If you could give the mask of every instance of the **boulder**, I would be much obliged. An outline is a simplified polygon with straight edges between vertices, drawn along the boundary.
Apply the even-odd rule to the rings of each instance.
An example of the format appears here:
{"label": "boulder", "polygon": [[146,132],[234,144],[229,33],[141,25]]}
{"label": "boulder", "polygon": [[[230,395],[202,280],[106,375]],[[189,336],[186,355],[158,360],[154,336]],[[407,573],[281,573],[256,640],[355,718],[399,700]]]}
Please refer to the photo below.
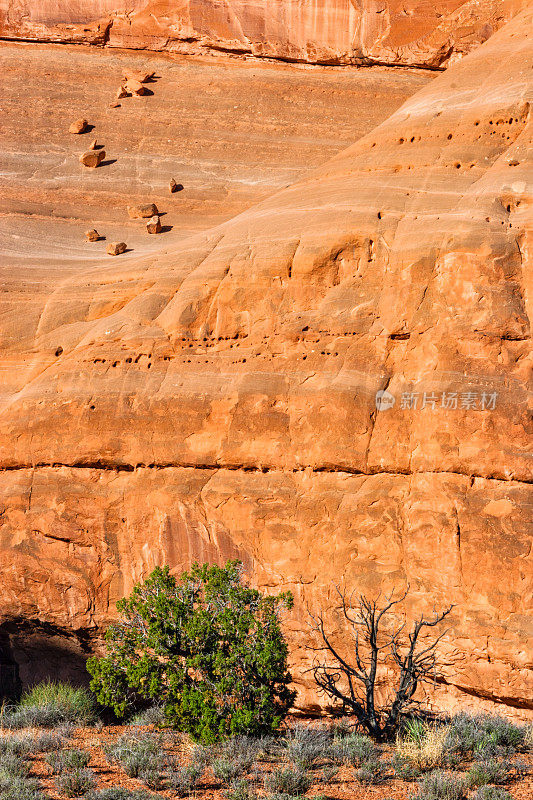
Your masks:
{"label": "boulder", "polygon": [[127,247],[126,243],[122,242],[111,242],[107,245],[106,250],[107,254],[114,256],[124,253],[126,251]]}
{"label": "boulder", "polygon": [[83,134],[86,130],[88,126],[88,121],[84,118],[80,118],[71,124],[69,128],[69,132],[73,134]]}
{"label": "boulder", "polygon": [[140,204],[129,206],[127,207],[129,218],[131,219],[150,218],[159,214],[157,207],[154,203],[147,203],[145,204]]}
{"label": "boulder", "polygon": [[161,232],[162,228],[159,216],[155,215],[151,217],[147,224],[147,232],[150,234],[157,234]]}
{"label": "boulder", "polygon": [[98,241],[100,239],[100,235],[96,229],[91,229],[85,232],[85,237],[87,241],[92,242]]}
{"label": "boulder", "polygon": [[133,79],[129,79],[125,84],[123,88],[127,94],[134,96],[142,96],[148,93],[148,92],[144,85],[140,81]]}
{"label": "boulder", "polygon": [[154,76],[154,71],[131,70],[127,69],[128,70],[124,70],[123,74],[125,81],[132,80],[141,83],[149,82]]}
{"label": "boulder", "polygon": [[91,168],[95,168],[99,166],[105,158],[106,156],[105,150],[97,150],[89,149],[80,155],[79,160],[84,166]]}

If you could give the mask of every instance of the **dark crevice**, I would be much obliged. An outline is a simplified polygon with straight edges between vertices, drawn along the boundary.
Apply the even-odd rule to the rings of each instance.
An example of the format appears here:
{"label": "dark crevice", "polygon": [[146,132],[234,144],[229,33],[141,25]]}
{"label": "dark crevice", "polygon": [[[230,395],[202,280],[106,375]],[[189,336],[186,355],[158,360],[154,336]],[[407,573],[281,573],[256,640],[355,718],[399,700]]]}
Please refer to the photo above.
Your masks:
{"label": "dark crevice", "polygon": [[132,464],[99,460],[91,461],[87,460],[69,463],[51,462],[38,462],[34,464],[14,464],[0,465],[0,473],[5,472],[42,469],[74,469],[132,473],[138,470],[191,469],[202,471],[233,471],[249,473],[274,474],[286,473],[291,474],[307,471],[314,473],[337,473],[370,477],[376,475],[406,476],[420,474],[460,475],[472,481],[477,478],[508,483],[514,482],[529,485],[533,480],[502,475],[484,475],[480,473],[464,472],[457,470],[433,470],[429,469],[413,470],[399,468],[393,469],[371,469],[363,470],[343,465],[330,464],[316,465],[300,465],[292,467],[283,467],[271,465],[259,465],[222,463],[195,463],[183,461],[177,462],[140,462]]}

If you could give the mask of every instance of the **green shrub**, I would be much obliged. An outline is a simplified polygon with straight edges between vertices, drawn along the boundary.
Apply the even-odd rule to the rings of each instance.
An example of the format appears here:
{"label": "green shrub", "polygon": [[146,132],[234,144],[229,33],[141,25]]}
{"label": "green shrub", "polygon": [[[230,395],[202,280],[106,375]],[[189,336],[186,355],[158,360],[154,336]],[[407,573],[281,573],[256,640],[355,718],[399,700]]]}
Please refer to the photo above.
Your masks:
{"label": "green shrub", "polygon": [[[38,684],[23,694],[17,710],[33,719],[35,724],[42,727],[49,727],[61,722],[71,722],[81,725],[88,724],[94,720],[96,715],[92,697],[85,689],[72,686],[66,683],[48,681]],[[44,719],[44,723],[38,722],[39,718]],[[54,720],[50,725],[50,719]]]}
{"label": "green shrub", "polygon": [[267,791],[290,794],[288,795],[297,795],[305,794],[312,784],[312,780],[308,774],[300,768],[288,767],[284,768],[278,768],[266,776],[265,775],[264,784]]}
{"label": "green shrub", "polygon": [[502,784],[508,781],[510,777],[510,771],[505,764],[492,759],[487,761],[481,761],[472,765],[466,774],[466,780],[469,786],[474,787],[479,787],[488,784]]}
{"label": "green shrub", "polygon": [[420,782],[418,794],[413,797],[417,800],[463,800],[466,795],[466,788],[463,779],[455,775],[446,773],[439,771],[435,771],[426,775]]}
{"label": "green shrub", "polygon": [[104,748],[105,755],[109,760],[120,764],[129,777],[140,777],[141,773],[151,770],[163,770],[166,764],[166,755],[162,747],[161,739],[150,736],[139,736],[123,735],[114,743]]}
{"label": "green shrub", "polygon": [[45,762],[50,766],[54,774],[61,774],[66,771],[74,769],[87,767],[90,759],[90,754],[86,751],[78,749],[70,749],[57,752],[53,752],[48,755]]}
{"label": "green shrub", "polygon": [[60,775],[56,780],[57,787],[60,793],[64,794],[68,797],[78,797],[84,795],[93,788],[95,781],[93,772],[89,769],[79,768],[75,768]]}
{"label": "green shrub", "polygon": [[137,585],[128,599],[122,600],[116,605],[124,620],[111,627],[106,634],[107,652],[106,657],[88,659],[88,670],[92,676],[91,687],[101,704],[113,708],[117,716],[123,716],[136,698],[162,701],[167,722],[191,735],[194,740],[211,743],[231,735],[242,734],[262,735],[276,730],[294,701],[295,693],[288,688],[291,678],[287,668],[288,649],[281,630],[279,617],[281,610],[292,606],[292,596],[288,593],[266,598],[242,582],[242,564],[234,561],[223,567],[195,564],[189,573],[184,573],[179,582],[171,575],[168,567],[155,569],[143,585]]}

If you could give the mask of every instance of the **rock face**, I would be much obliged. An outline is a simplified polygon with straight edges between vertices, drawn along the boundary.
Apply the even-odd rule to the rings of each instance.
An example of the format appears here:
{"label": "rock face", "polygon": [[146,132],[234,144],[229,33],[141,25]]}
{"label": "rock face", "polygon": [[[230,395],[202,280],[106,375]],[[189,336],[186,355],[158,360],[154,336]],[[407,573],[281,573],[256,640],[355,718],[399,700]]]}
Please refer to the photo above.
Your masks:
{"label": "rock face", "polygon": [[232,0],[222,3],[217,0],[187,0],[177,3],[166,0],[95,0],[79,5],[63,0],[52,3],[48,0],[1,0],[0,5],[0,36],[43,41],[82,42],[114,46],[192,53],[224,51],[312,63],[378,63],[420,65],[438,67],[463,54],[485,40],[520,9],[527,6],[527,0],[439,0],[429,3],[425,0],[311,0]]}
{"label": "rock face", "polygon": [[527,390],[531,375],[532,247],[531,123],[533,11],[525,11],[472,54],[420,91],[387,121],[317,171],[232,220],[161,254],[86,270],[59,285],[37,318],[29,316],[13,335],[13,318],[5,316],[1,328],[3,384],[0,412],[0,566],[4,581],[2,613],[12,654],[21,660],[48,627],[79,660],[114,614],[114,603],[157,564],[170,563],[178,571],[192,560],[242,558],[255,583],[266,589],[291,588],[297,604],[287,625],[300,704],[308,708],[320,702],[303,671],[308,666],[306,608],[328,608],[340,638],[344,628],[333,612],[335,582],[369,593],[412,587],[406,616],[456,603],[443,647],[444,670],[433,696],[443,706],[477,697],[528,714],[533,708],[531,669],[531,432]]}

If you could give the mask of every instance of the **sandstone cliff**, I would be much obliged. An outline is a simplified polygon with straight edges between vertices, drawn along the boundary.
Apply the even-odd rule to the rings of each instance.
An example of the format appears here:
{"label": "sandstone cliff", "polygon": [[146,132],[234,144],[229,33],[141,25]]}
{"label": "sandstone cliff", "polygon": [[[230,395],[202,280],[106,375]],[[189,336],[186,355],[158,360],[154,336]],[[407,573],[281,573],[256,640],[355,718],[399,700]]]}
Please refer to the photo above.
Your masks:
{"label": "sandstone cliff", "polygon": [[0,37],[7,38],[62,42],[76,42],[123,47],[193,53],[219,50],[256,56],[315,63],[380,63],[440,67],[459,57],[486,39],[527,4],[526,0],[441,0],[429,3],[425,0],[291,0],[133,0],[93,0],[80,4],[65,0],[0,0]]}
{"label": "sandstone cliff", "polygon": [[[409,614],[455,602],[451,629],[444,644],[446,703],[469,696],[532,710],[531,426],[527,389],[531,377],[532,229],[531,119],[533,11],[526,11],[473,53],[419,92],[386,122],[307,178],[176,250],[95,268],[61,283],[37,316],[9,313],[0,321],[3,385],[0,409],[0,558],[4,628],[24,658],[24,625],[36,634],[71,635],[79,651],[90,648],[97,631],[113,617],[114,602],[157,563],[183,567],[193,559],[241,557],[260,587],[293,589],[297,606],[288,626],[301,702],[311,707],[318,699],[304,679],[307,607],[332,607],[334,581],[369,592],[412,586]],[[393,407],[376,410],[376,392],[388,391]]]}

